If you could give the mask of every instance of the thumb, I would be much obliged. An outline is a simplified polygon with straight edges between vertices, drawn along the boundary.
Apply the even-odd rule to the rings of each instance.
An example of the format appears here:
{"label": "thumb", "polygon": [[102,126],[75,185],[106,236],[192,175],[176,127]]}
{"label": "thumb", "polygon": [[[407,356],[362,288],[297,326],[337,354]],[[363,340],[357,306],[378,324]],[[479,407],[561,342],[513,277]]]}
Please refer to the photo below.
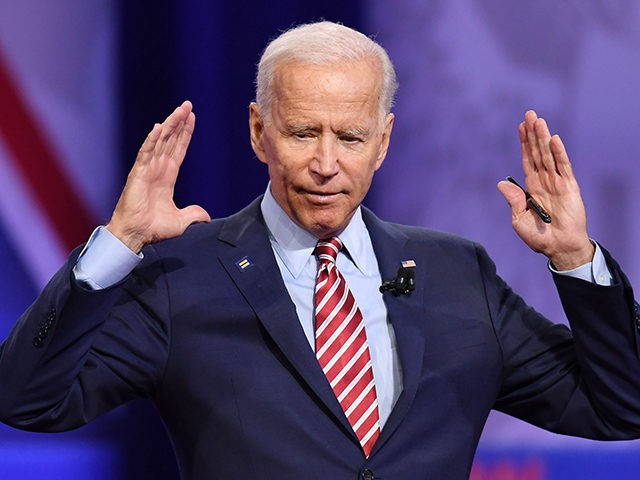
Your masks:
{"label": "thumb", "polygon": [[524,193],[521,188],[505,180],[501,180],[497,185],[497,187],[511,208],[514,214],[522,212],[526,210],[526,198]]}
{"label": "thumb", "polygon": [[196,223],[203,222],[207,223],[211,221],[210,215],[201,207],[197,205],[190,205],[180,210],[181,215],[182,223],[185,229],[190,225]]}

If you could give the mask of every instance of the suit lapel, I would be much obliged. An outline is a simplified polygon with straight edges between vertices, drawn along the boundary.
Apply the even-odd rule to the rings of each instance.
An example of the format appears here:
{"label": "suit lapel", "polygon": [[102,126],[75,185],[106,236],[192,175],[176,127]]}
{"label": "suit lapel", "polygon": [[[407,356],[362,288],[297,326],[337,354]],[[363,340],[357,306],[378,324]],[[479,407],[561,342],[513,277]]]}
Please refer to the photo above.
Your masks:
{"label": "suit lapel", "polygon": [[424,291],[420,279],[425,277],[423,273],[426,265],[421,264],[419,254],[404,233],[390,225],[381,221],[368,210],[363,208],[363,216],[371,237],[383,281],[395,278],[402,261],[411,259],[416,260],[416,290],[410,295],[395,296],[388,291],[383,296],[388,312],[388,317],[394,329],[403,378],[403,389],[383,429],[374,449],[374,453],[384,444],[402,421],[412,404],[417,390],[422,369],[424,348],[424,334],[417,320],[424,317]]}
{"label": "suit lapel", "polygon": [[[351,435],[355,436],[309,344],[299,321],[295,307],[287,291],[273,253],[260,210],[261,196],[246,208],[226,221],[218,238],[231,247],[227,249],[221,249],[220,261],[268,333],[288,360],[291,366],[311,389],[323,404]],[[239,264],[246,257],[251,265],[243,269]]]}

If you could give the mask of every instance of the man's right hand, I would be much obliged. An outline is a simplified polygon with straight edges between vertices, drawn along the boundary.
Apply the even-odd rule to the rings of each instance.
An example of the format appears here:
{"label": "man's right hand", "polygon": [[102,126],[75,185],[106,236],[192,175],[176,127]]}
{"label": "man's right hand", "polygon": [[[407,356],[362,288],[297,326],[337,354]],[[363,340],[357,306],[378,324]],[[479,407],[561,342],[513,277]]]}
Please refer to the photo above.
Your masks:
{"label": "man's right hand", "polygon": [[106,228],[136,254],[146,245],[181,235],[191,223],[210,221],[210,216],[201,206],[193,205],[180,209],[176,207],[173,197],[175,183],[195,126],[195,116],[191,102],[186,101],[170,114],[162,124],[156,124],[143,143],[109,223]]}

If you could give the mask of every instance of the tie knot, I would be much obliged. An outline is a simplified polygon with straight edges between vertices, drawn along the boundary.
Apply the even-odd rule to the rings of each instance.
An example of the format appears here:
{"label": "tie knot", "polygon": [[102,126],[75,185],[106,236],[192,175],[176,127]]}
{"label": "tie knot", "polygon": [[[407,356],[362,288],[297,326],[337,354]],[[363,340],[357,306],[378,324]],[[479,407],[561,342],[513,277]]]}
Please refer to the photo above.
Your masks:
{"label": "tie knot", "polygon": [[338,253],[343,247],[342,243],[338,237],[334,237],[327,239],[323,239],[318,242],[316,248],[314,252],[320,261],[330,262],[335,263]]}

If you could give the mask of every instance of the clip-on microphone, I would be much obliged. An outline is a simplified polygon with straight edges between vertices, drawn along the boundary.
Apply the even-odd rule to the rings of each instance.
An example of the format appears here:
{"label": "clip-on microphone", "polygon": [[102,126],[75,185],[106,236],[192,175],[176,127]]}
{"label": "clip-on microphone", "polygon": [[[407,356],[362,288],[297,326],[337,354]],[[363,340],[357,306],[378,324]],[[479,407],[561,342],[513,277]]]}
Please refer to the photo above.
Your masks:
{"label": "clip-on microphone", "polygon": [[401,294],[406,295],[410,295],[415,289],[415,273],[413,268],[401,267],[397,270],[397,275],[395,279],[383,282],[379,289],[382,294],[386,291],[390,291],[393,295],[397,296]]}

